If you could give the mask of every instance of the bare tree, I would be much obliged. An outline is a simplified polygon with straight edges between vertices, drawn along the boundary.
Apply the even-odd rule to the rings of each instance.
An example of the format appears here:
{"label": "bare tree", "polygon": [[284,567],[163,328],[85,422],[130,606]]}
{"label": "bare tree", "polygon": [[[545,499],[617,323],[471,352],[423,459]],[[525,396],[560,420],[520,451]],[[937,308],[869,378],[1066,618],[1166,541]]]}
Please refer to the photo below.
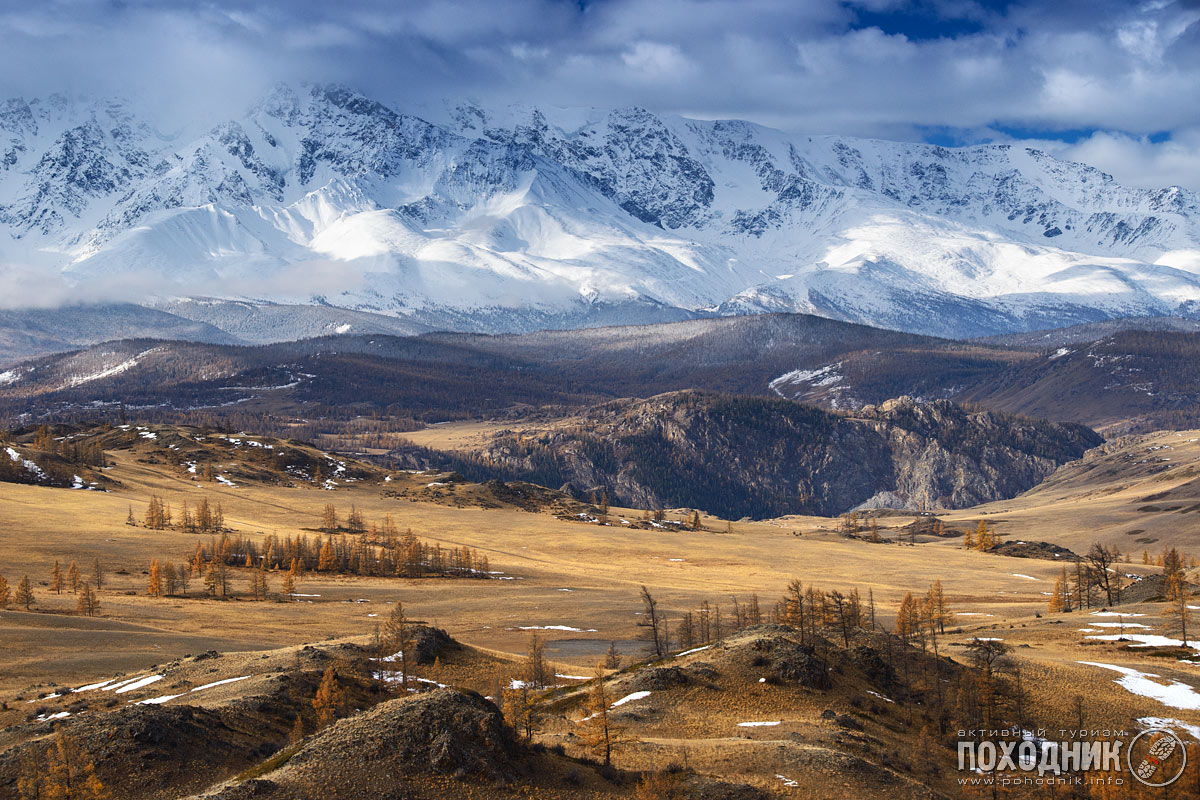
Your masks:
{"label": "bare tree", "polygon": [[643,610],[642,619],[638,622],[639,626],[645,628],[642,636],[650,645],[656,658],[660,659],[665,657],[667,650],[665,641],[664,620],[658,610],[658,603],[651,595],[646,586],[641,586],[641,596],[643,603]]}
{"label": "bare tree", "polygon": [[845,597],[839,590],[833,590],[828,595],[829,600],[832,611],[832,617],[839,628],[843,636],[844,646],[849,647],[849,624],[848,605]]}
{"label": "bare tree", "polygon": [[397,602],[383,627],[383,636],[387,649],[394,650],[393,654],[386,657],[394,663],[399,662],[401,687],[404,692],[408,691],[412,666],[415,661],[413,632],[412,625],[407,616],[402,602]]}
{"label": "bare tree", "polygon": [[1086,557],[1094,575],[1094,580],[1104,591],[1106,595],[1106,601],[1110,606],[1113,602],[1113,586],[1111,566],[1117,557],[1114,551],[1097,542],[1092,545]]}
{"label": "bare tree", "polygon": [[541,637],[536,631],[532,631],[529,636],[524,669],[525,682],[533,688],[542,689],[552,684],[553,672],[546,659],[544,642]]}
{"label": "bare tree", "polygon": [[1166,613],[1176,618],[1172,628],[1180,631],[1183,648],[1188,646],[1188,624],[1190,620],[1190,608],[1187,603],[1187,593],[1181,571],[1171,575],[1168,579],[1168,590],[1167,594],[1170,600]]}
{"label": "bare tree", "polygon": [[610,642],[610,646],[606,654],[604,664],[605,668],[611,670],[619,669],[621,665],[621,654],[616,647],[615,642]]}

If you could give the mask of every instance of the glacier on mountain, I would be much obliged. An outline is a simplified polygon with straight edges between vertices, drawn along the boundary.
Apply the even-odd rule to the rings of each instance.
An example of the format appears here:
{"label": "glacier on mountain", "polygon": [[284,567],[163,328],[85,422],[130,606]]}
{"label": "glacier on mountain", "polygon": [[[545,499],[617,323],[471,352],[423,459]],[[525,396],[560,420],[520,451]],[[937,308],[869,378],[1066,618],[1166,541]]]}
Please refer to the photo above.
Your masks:
{"label": "glacier on mountain", "polygon": [[166,137],[126,102],[69,99],[9,100],[0,106],[0,271],[34,270],[78,300],[124,300],[184,312],[191,297],[335,307],[408,319],[414,327],[509,330],[675,319],[698,315],[797,311],[908,331],[956,336],[1035,329],[1121,316],[1195,314],[1200,308],[1200,200],[1178,186],[1155,191],[1123,187],[1101,171],[1005,143],[967,148],[790,134],[735,120],[699,121],[638,110],[489,108],[463,103],[410,115],[341,86],[279,86],[246,113],[195,136]]}

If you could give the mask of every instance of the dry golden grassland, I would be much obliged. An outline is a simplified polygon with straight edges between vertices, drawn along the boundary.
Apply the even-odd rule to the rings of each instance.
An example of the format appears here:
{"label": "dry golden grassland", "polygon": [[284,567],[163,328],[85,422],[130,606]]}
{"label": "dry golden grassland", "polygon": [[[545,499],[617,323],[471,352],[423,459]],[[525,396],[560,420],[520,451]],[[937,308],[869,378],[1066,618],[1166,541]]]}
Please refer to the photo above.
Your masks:
{"label": "dry golden grassland", "polygon": [[1082,553],[1095,540],[1116,545],[1139,563],[1143,549],[1156,556],[1167,545],[1200,554],[1200,431],[1166,432],[1118,438],[1066,465],[1039,486],[1014,499],[946,513],[946,521],[986,519],[1011,538],[1029,538],[1054,542]]}
{"label": "dry golden grassland", "polygon": [[[1059,567],[1054,561],[1010,558],[964,550],[954,539],[906,545],[872,543],[838,537],[833,519],[802,517],[731,524],[705,516],[703,531],[630,530],[620,520],[641,518],[640,510],[613,508],[609,526],[558,519],[553,514],[471,506],[472,487],[448,487],[415,500],[430,477],[398,473],[389,484],[367,482],[326,490],[245,484],[232,489],[137,460],[137,451],[116,451],[110,473],[123,487],[108,493],[0,484],[0,571],[13,587],[24,573],[35,582],[34,612],[0,611],[0,698],[33,697],[49,682],[75,686],[205,651],[262,651],[332,638],[368,637],[398,599],[416,616],[477,647],[478,668],[457,670],[463,683],[483,682],[487,658],[522,653],[532,627],[544,628],[550,658],[566,673],[586,676],[612,640],[627,654],[637,652],[638,588],[646,584],[672,619],[706,599],[729,612],[733,594],[743,602],[756,593],[765,612],[793,577],[825,589],[870,590],[888,627],[901,596],[941,579],[958,622],[941,642],[942,652],[958,657],[970,635],[1001,638],[1014,647],[1033,699],[1049,717],[1070,720],[1073,695],[1086,697],[1089,724],[1127,725],[1140,716],[1170,717],[1200,725],[1200,714],[1133,694],[1116,683],[1119,673],[1076,663],[1092,661],[1128,666],[1192,686],[1200,686],[1200,667],[1178,662],[1178,654],[1090,640],[1079,629],[1107,619],[1084,612],[1049,617],[1045,605]],[[291,601],[254,602],[245,597],[249,571],[234,570],[235,599],[208,599],[195,579],[186,598],[148,598],[145,571],[153,558],[183,562],[205,536],[126,525],[130,505],[139,518],[151,495],[159,495],[176,509],[204,498],[223,504],[227,526],[244,535],[316,535],[323,506],[332,502],[344,516],[353,504],[371,524],[391,514],[398,527],[446,547],[468,545],[487,555],[495,579],[393,579],[307,574]],[[945,515],[950,521],[990,520],[1007,538],[1063,543],[1079,551],[1096,538],[1118,541],[1135,522],[1167,542],[1195,541],[1197,515],[1136,511],[1148,494],[1185,487],[1200,449],[1188,436],[1161,433],[1067,467],[1045,486],[1015,500]],[[656,696],[648,705],[654,712],[634,721],[643,743],[620,755],[619,764],[645,769],[677,760],[712,766],[707,771],[771,785],[783,742],[824,742],[819,715],[826,700],[797,696],[782,703],[780,693],[751,682],[735,690],[717,692],[693,687]],[[53,562],[76,561],[85,575],[97,557],[106,571],[100,617],[78,617],[70,591],[57,596],[46,587]],[[1147,475],[1135,455],[1165,442],[1179,465]],[[1150,633],[1170,632],[1161,603],[1131,607]],[[881,517],[881,535],[890,536],[916,517]],[[797,796],[818,796],[830,787],[774,787]],[[781,725],[743,729],[737,722],[769,719]],[[1136,563],[1122,566],[1131,574],[1156,571]],[[897,742],[912,735],[897,721]],[[387,496],[408,488],[415,498]],[[272,592],[278,592],[282,575],[273,575]]]}
{"label": "dry golden grassland", "polygon": [[[99,493],[7,484],[0,486],[0,517],[5,523],[0,545],[0,568],[13,586],[23,573],[35,580],[39,617],[12,612],[0,618],[17,655],[4,666],[4,681],[81,676],[71,666],[101,660],[116,666],[132,667],[138,660],[214,647],[225,649],[277,646],[333,636],[368,633],[386,604],[402,598],[421,617],[442,626],[462,640],[502,650],[521,650],[527,634],[521,627],[559,625],[582,629],[582,633],[548,630],[556,639],[593,640],[594,647],[568,641],[563,659],[586,666],[612,641],[634,638],[639,585],[648,585],[666,609],[687,609],[705,599],[726,605],[733,594],[743,601],[756,592],[765,606],[774,600],[793,576],[822,587],[872,589],[884,617],[906,591],[923,589],[940,578],[957,609],[1006,617],[1027,616],[1040,609],[1055,572],[1053,563],[964,552],[951,542],[907,547],[846,540],[818,529],[834,527],[831,520],[811,518],[735,523],[730,535],[723,521],[705,518],[706,532],[623,530],[619,518],[637,519],[639,511],[612,509],[614,527],[560,520],[551,515],[507,508],[489,509],[385,498],[380,484],[335,490],[201,484],[134,461],[128,452],[116,452],[112,474],[126,486],[118,491]],[[323,504],[334,503],[344,514],[353,504],[371,523],[390,513],[401,530],[410,527],[421,539],[477,548],[506,579],[482,580],[359,578],[309,574],[296,592],[314,596],[289,603],[209,600],[196,597],[204,588],[194,579],[189,598],[147,598],[145,571],[153,558],[183,561],[206,536],[128,526],[125,522],[130,504],[138,517],[154,493],[180,508],[185,500],[194,506],[203,496],[223,504],[227,526],[242,533],[316,536]],[[72,594],[54,595],[44,586],[56,558],[64,568],[73,558],[86,574],[94,557],[101,559],[106,575],[101,619],[77,619]],[[249,578],[235,571],[234,587],[240,591]],[[1011,575],[1022,572],[1041,578],[1036,583]]]}

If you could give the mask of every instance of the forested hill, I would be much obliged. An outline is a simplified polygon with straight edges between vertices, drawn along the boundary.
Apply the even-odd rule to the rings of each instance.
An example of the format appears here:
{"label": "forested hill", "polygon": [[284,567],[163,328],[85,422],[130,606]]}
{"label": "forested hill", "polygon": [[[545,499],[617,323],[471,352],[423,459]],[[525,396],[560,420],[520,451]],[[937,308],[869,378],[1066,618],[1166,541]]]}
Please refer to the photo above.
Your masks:
{"label": "forested hill", "polygon": [[641,400],[620,400],[596,406],[566,421],[537,431],[503,432],[470,453],[439,454],[444,461],[472,478],[522,479],[551,486],[570,484],[577,489],[605,488],[615,504],[637,507],[694,507],[728,518],[763,518],[795,513],[839,514],[856,507],[962,507],[1014,496],[1032,487],[1062,465],[1102,442],[1099,436],[1085,426],[1052,423],[959,406],[945,400],[922,404],[905,397],[850,413],[831,412],[778,399],[684,390]]}
{"label": "forested hill", "polygon": [[62,421],[118,422],[117,407],[137,408],[142,421],[227,424],[263,432],[280,432],[278,420],[300,416],[327,430],[348,419],[383,416],[419,423],[520,414],[548,407],[581,409],[608,400],[692,389],[786,398],[829,409],[852,410],[901,396],[969,402],[997,410],[1083,424],[1121,433],[1199,426],[1200,332],[1122,330],[1094,341],[1030,349],[923,337],[804,315],[776,314],[699,320],[678,323],[500,336],[459,334],[334,336],[252,347],[208,343],[125,340],[32,360],[0,370],[0,420],[13,424]]}

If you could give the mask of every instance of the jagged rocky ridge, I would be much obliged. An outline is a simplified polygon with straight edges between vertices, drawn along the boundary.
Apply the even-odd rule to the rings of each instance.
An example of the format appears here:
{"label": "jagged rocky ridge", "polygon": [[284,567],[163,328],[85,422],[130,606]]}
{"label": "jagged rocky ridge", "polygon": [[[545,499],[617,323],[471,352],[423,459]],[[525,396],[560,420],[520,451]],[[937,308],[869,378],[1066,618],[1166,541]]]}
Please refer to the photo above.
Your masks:
{"label": "jagged rocky ridge", "polygon": [[450,456],[453,466],[470,477],[518,478],[544,484],[607,489],[614,504],[645,508],[680,507],[699,508],[726,518],[765,518],[797,513],[835,515],[857,508],[958,508],[1014,496],[1038,484],[1060,465],[1077,458],[1103,439],[1081,425],[1049,423],[982,410],[970,410],[943,400],[922,404],[906,396],[848,414],[837,414],[783,400],[687,391],[604,404],[534,434],[501,432],[471,453]]}
{"label": "jagged rocky ridge", "polygon": [[324,304],[405,317],[415,325],[476,330],[512,330],[679,318],[691,314],[805,311],[899,329],[950,335],[987,334],[1129,315],[1195,312],[1200,299],[1200,200],[1178,186],[1155,191],[1126,188],[1095,169],[1008,144],[962,148],[787,134],[740,121],[695,121],[632,108],[607,111],[456,106],[408,114],[340,86],[280,86],[246,113],[217,123],[199,136],[168,140],[128,104],[118,102],[12,99],[0,105],[0,260],[24,270],[65,275],[81,287],[124,286],[123,294],[153,294],[175,314],[189,314],[169,297],[194,294]]}

